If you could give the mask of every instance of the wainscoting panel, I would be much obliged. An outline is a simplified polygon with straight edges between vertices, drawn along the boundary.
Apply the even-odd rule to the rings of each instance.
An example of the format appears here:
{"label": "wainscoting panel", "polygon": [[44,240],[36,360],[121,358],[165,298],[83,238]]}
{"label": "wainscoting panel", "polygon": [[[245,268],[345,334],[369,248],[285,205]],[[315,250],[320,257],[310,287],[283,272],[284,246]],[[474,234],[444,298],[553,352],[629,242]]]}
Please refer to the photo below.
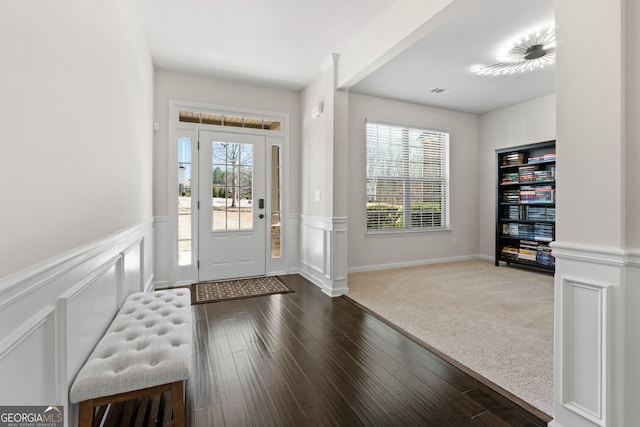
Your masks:
{"label": "wainscoting panel", "polygon": [[323,292],[332,297],[348,294],[347,279],[347,218],[329,218],[305,215],[301,215],[300,228],[300,274],[321,288]]}
{"label": "wainscoting panel", "polygon": [[177,261],[172,259],[172,248],[168,217],[155,217],[153,222],[154,250],[154,255],[153,259],[154,265],[154,280],[155,288],[165,288],[169,286],[171,280],[172,284],[175,272],[171,273],[176,267]]}
{"label": "wainscoting panel", "polygon": [[610,355],[606,340],[611,337],[607,332],[611,323],[608,294],[610,286],[608,284],[590,283],[580,280],[563,277],[562,283],[563,319],[563,336],[572,338],[563,341],[562,352],[563,356],[564,388],[563,405],[574,412],[602,423],[605,418],[604,406],[605,402],[604,390],[608,375],[607,362]]}
{"label": "wainscoting panel", "polygon": [[0,401],[4,404],[27,405],[62,405],[65,409],[65,425],[76,426],[77,407],[68,403],[68,391],[77,373],[106,329],[126,295],[153,284],[153,263],[148,260],[153,256],[152,223],[148,220],[117,232],[8,277],[0,279],[0,374],[5,387],[0,387]]}
{"label": "wainscoting panel", "polygon": [[60,314],[60,328],[59,333],[66,336],[65,347],[74,351],[67,353],[66,362],[68,378],[72,380],[76,375],[112,320],[121,303],[118,300],[118,288],[120,284],[116,269],[123,258],[118,256],[108,261],[97,273],[94,277],[89,277],[87,281],[61,297],[59,302]]}
{"label": "wainscoting panel", "polygon": [[556,261],[555,288],[555,340],[554,373],[554,426],[573,427],[604,427],[623,426],[624,412],[625,351],[624,334],[626,320],[625,311],[625,272],[627,268],[627,254],[623,249],[571,244],[556,243],[551,244]]}
{"label": "wainscoting panel", "polygon": [[139,239],[123,252],[121,253],[122,263],[122,289],[119,289],[118,302],[118,306],[122,304],[126,295],[144,290],[144,281],[142,277],[144,266],[144,259],[141,257],[144,250],[142,239]]}
{"label": "wainscoting panel", "polygon": [[321,221],[311,220],[302,223],[301,246],[303,249],[301,261],[308,269],[312,270],[319,275],[328,276],[328,261],[325,261],[327,249],[327,243],[325,240],[325,224]]}
{"label": "wainscoting panel", "polygon": [[51,396],[55,395],[56,361],[56,350],[54,337],[55,323],[54,308],[50,306],[43,308],[17,328],[14,333],[6,337],[0,344],[0,378],[2,378],[3,390],[0,401],[4,405],[23,405],[27,403],[35,405],[47,405],[51,403]]}

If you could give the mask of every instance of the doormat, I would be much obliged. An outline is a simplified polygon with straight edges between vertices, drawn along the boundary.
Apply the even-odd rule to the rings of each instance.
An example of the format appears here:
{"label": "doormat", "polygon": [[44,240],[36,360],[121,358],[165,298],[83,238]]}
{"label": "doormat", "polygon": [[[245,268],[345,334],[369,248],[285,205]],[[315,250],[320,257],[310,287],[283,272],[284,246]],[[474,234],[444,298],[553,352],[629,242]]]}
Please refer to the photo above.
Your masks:
{"label": "doormat", "polygon": [[192,304],[198,304],[245,298],[281,293],[288,293],[293,291],[286,287],[278,277],[272,276],[234,280],[197,283],[192,285]]}

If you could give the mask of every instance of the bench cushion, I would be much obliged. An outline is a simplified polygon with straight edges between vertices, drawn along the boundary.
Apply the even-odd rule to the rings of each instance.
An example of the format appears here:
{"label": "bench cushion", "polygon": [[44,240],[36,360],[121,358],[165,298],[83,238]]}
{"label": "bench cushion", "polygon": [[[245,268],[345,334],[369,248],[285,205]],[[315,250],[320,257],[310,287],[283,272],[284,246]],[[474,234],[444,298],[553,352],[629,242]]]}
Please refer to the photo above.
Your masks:
{"label": "bench cushion", "polygon": [[86,363],[78,374],[70,391],[70,401],[74,403],[95,398],[113,395],[188,379],[191,373],[192,348],[191,339],[191,327],[192,319],[189,288],[134,293],[128,297],[105,334],[99,342]]}

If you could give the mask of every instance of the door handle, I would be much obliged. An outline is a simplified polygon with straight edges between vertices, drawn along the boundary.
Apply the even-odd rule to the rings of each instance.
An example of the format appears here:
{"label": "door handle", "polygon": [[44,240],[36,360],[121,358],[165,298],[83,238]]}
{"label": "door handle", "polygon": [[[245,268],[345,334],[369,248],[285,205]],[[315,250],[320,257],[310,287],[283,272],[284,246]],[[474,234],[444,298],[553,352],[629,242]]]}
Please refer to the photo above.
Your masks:
{"label": "door handle", "polygon": [[259,199],[259,209],[264,209],[264,199],[260,198],[262,199]]}

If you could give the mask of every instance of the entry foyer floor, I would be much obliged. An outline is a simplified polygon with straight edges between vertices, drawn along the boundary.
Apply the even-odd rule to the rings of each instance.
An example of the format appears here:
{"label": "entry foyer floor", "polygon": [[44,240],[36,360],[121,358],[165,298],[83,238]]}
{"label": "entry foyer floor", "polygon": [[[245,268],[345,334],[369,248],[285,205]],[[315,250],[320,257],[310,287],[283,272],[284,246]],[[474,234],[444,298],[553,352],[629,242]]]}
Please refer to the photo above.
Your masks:
{"label": "entry foyer floor", "polygon": [[194,373],[187,386],[187,420],[192,427],[227,426],[394,426],[545,426],[548,420],[538,418],[435,355],[344,298],[328,298],[314,285],[298,275],[282,276],[283,282],[296,292],[194,306]]}

